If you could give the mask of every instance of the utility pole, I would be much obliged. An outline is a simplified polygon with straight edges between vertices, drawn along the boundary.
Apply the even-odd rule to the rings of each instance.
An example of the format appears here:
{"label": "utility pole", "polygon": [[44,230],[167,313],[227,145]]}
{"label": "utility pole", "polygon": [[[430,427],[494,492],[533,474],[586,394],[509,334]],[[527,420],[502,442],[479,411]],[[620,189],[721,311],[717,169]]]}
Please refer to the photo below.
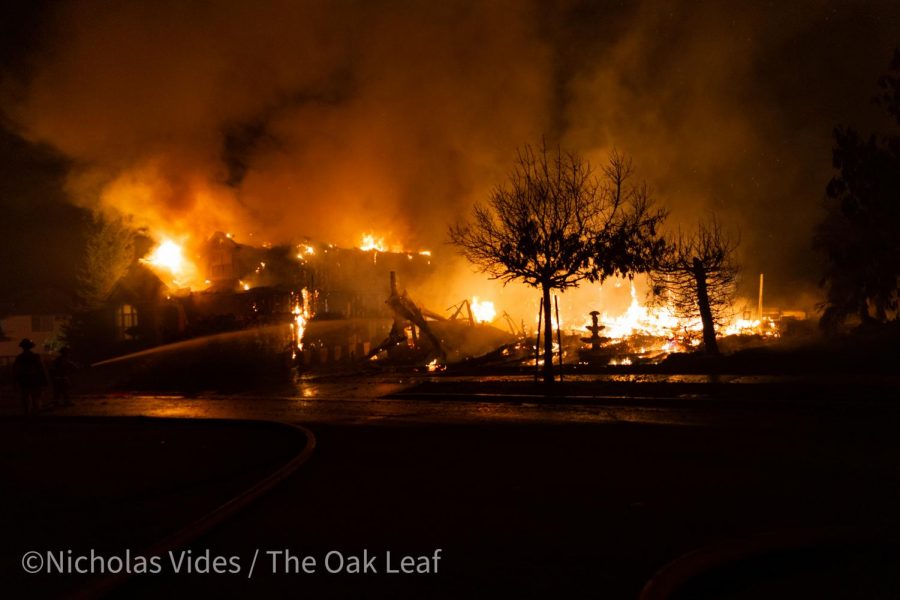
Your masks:
{"label": "utility pole", "polygon": [[759,284],[758,307],[757,316],[758,320],[762,321],[763,309],[763,304],[764,282],[764,274],[760,272],[759,280]]}

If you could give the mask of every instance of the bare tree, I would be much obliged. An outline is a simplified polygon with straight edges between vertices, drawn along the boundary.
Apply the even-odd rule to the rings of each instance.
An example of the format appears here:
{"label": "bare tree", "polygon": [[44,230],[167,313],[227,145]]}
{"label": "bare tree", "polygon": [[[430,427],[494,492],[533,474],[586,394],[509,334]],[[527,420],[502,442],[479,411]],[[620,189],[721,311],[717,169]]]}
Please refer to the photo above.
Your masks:
{"label": "bare tree", "polygon": [[[612,275],[629,276],[647,270],[664,245],[657,235],[657,227],[665,216],[664,212],[653,207],[646,185],[632,185],[632,165],[630,160],[613,151],[599,177],[579,154],[550,149],[544,143],[539,149],[527,145],[520,150],[508,182],[494,189],[487,204],[475,205],[472,221],[450,227],[450,240],[468,260],[492,278],[506,283],[517,280],[541,289],[545,314],[550,314],[550,292],[577,286],[582,280],[601,281]],[[544,380],[553,381],[552,320],[544,320]]]}
{"label": "bare tree", "polygon": [[706,353],[714,355],[719,353],[716,337],[716,327],[721,325],[731,309],[733,303],[738,272],[734,257],[739,241],[725,232],[717,219],[713,217],[699,223],[696,230],[690,233],[679,231],[672,236],[650,276],[655,294],[664,296],[673,303],[676,313],[683,318],[695,319],[699,317],[702,324],[704,349]]}

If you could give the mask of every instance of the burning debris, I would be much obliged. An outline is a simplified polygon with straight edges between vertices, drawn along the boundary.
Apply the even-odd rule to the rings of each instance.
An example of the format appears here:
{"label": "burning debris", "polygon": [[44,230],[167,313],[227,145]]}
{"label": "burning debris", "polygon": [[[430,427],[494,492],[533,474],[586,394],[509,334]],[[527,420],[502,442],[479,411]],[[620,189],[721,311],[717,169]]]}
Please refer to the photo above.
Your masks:
{"label": "burning debris", "polygon": [[[405,289],[402,293],[398,292],[395,272],[390,272],[390,295],[386,302],[393,313],[393,322],[387,339],[370,352],[367,358],[375,358],[381,351],[390,349],[402,344],[413,350],[421,350],[421,345],[419,340],[423,335],[430,345],[425,351],[436,354],[442,365],[446,363],[447,355],[442,343],[434,333],[425,318],[427,312],[419,308],[408,296]],[[443,318],[436,315],[429,313],[431,317]]]}
{"label": "burning debris", "polygon": [[[390,278],[391,292],[386,302],[393,314],[393,321],[387,338],[366,356],[372,361],[383,355],[392,363],[411,363],[424,364],[429,372],[443,371],[449,362],[459,362],[483,356],[508,345],[514,341],[515,337],[487,324],[495,315],[492,303],[478,301],[477,296],[447,310],[455,310],[449,318],[417,305],[409,296],[406,290],[400,292],[397,287],[396,274],[392,272]],[[459,319],[464,309],[467,313],[468,319]]]}
{"label": "burning debris", "polygon": [[449,307],[447,311],[455,311],[450,315],[450,320],[454,320],[460,317],[465,310],[469,323],[472,325],[483,323],[492,323],[496,317],[496,312],[493,302],[487,301],[480,301],[477,296],[473,296],[471,300],[467,299],[456,305]]}
{"label": "burning debris", "polygon": [[[623,314],[614,316],[596,311],[590,311],[591,323],[582,328],[592,335],[578,339],[591,347],[579,349],[579,361],[591,364],[607,361],[611,364],[631,364],[637,362],[659,362],[671,353],[692,351],[700,345],[703,328],[700,318],[679,317],[672,305],[645,306],[640,303],[633,281],[630,286],[631,303]],[[758,336],[764,338],[778,338],[780,333],[774,319],[768,316],[753,320],[733,317],[723,323],[719,330],[721,336]]]}

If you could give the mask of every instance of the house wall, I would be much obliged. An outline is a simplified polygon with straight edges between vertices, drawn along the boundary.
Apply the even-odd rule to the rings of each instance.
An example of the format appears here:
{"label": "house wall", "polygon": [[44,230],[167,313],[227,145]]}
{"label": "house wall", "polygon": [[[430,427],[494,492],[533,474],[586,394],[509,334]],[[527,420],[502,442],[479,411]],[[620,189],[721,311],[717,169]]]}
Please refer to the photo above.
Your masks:
{"label": "house wall", "polygon": [[22,338],[30,338],[36,345],[35,352],[44,353],[56,348],[49,348],[60,340],[63,327],[68,319],[67,315],[11,315],[0,319],[0,328],[8,339],[0,342],[0,365],[10,364],[20,352],[19,344]]}

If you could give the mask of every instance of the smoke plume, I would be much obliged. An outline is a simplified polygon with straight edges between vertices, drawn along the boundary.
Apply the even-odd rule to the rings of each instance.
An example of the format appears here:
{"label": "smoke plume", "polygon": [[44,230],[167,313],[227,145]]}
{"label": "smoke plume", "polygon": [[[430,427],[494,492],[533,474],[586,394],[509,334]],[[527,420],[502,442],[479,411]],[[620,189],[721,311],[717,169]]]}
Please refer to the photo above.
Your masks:
{"label": "smoke plume", "polygon": [[616,2],[578,0],[477,2],[461,0],[441,2],[338,0],[331,2],[110,2],[82,0],[53,3],[16,102],[4,109],[26,139],[51,145],[71,160],[67,191],[80,205],[129,214],[156,234],[200,237],[221,229],[251,243],[294,241],[305,236],[346,246],[356,245],[364,232],[376,232],[389,244],[445,252],[446,229],[506,176],[518,146],[545,138],[582,152],[597,164],[613,146],[633,156],[638,170],[672,214],[672,224],[688,225],[709,210],[742,236],[742,261],[751,281],[763,270],[776,296],[796,297],[798,287],[814,284],[816,267],[807,243],[830,171],[830,131],[834,125],[862,120],[878,74],[888,59],[900,10],[893,2],[860,5],[814,0],[782,7],[650,0],[623,7]]}

